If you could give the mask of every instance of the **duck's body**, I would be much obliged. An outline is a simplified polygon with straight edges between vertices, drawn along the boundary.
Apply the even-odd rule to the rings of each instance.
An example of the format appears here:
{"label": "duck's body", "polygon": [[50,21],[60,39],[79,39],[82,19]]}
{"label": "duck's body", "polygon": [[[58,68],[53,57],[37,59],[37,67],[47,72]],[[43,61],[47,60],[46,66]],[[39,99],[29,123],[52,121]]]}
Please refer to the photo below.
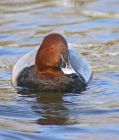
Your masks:
{"label": "duck's body", "polygon": [[[53,68],[52,65],[49,63],[47,63],[49,60],[50,60],[50,55],[49,58],[45,58],[48,56],[46,56],[43,58],[41,57],[39,61],[38,62],[39,57],[38,54],[39,50],[42,51],[42,46],[36,48],[32,51],[23,56],[16,64],[13,69],[12,81],[14,86],[19,88],[19,87],[31,89],[44,90],[53,90],[68,91],[72,91],[77,90],[75,91],[80,91],[84,90],[85,87],[89,81],[91,77],[91,71],[90,67],[85,58],[80,55],[76,50],[76,49],[69,45],[68,46],[68,50],[65,51],[67,51],[69,56],[66,57],[68,58],[62,58],[62,57],[59,59],[63,59],[64,63],[65,61],[64,59],[68,60],[67,61],[70,61],[70,64],[68,63],[69,66],[64,67],[64,65],[62,64],[59,65],[62,67],[60,71],[60,69],[58,66],[53,63]],[[40,62],[41,58],[42,59],[47,59],[46,62],[44,61]],[[44,66],[43,62],[48,64]],[[35,65],[39,64],[39,68]],[[42,55],[41,53],[40,57]],[[54,58],[53,56],[52,60]],[[69,59],[70,57],[70,60],[67,59]],[[42,68],[41,66],[42,64]]]}

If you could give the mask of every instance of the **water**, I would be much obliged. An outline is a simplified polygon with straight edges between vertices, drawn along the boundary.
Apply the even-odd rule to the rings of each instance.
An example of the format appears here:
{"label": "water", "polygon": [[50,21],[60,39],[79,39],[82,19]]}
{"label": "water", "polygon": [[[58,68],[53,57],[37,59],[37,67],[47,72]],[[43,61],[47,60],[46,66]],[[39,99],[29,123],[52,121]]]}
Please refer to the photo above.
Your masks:
{"label": "water", "polygon": [[[25,1],[17,0],[16,1],[10,0],[0,1],[0,76],[0,140],[37,140],[41,139],[46,140],[100,140],[118,140],[119,138],[119,63],[119,49],[118,45],[119,41],[119,0],[59,0],[61,1],[51,0],[41,1],[35,0],[23,0]],[[34,93],[24,92],[19,93],[12,87],[11,80],[12,69],[17,60],[26,53],[34,48],[34,47],[39,45],[45,35],[52,32],[58,32],[65,36],[70,43],[83,55],[88,59],[93,71],[93,79],[84,92],[80,94],[68,93],[50,93],[46,94],[42,93],[38,94]]]}

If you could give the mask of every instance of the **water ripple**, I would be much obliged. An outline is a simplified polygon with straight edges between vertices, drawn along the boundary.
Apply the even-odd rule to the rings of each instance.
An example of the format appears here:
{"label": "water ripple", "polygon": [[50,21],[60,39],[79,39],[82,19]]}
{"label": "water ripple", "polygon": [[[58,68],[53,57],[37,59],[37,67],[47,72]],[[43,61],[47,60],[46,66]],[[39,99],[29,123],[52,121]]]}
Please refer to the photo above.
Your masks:
{"label": "water ripple", "polygon": [[[3,1],[0,1],[0,24],[1,28],[0,33],[0,139],[15,140],[17,139],[24,140],[36,139],[34,140],[43,139],[61,140],[94,139],[96,140],[101,139],[119,139],[119,123],[118,119],[119,113],[119,50],[118,44],[119,40],[119,7],[118,9],[119,1],[117,0],[73,0],[63,0],[59,1],[53,0],[40,1],[36,0],[25,0],[23,1],[19,0],[15,1],[11,0],[7,0]],[[11,83],[11,78],[13,66],[20,57],[40,44],[45,35],[52,32],[58,32],[64,35],[71,45],[75,47],[82,55],[84,55],[91,65],[93,72],[93,78],[87,87],[86,91],[82,92],[81,94],[67,93],[49,93],[48,95],[45,93],[17,92],[13,87]]]}

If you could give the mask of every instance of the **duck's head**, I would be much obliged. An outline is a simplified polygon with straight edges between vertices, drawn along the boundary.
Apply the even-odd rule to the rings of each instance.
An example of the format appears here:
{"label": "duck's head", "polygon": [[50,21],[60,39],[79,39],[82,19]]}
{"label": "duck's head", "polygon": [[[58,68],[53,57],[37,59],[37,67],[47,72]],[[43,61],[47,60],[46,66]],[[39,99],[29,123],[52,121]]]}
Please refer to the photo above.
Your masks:
{"label": "duck's head", "polygon": [[63,36],[57,33],[53,33],[48,35],[43,39],[43,41],[37,53],[35,61],[35,65],[37,73],[41,79],[41,77],[48,77],[53,78],[60,75],[64,74],[65,75],[69,75],[74,78],[78,76],[78,75],[72,67],[70,62],[70,58],[68,49],[68,45],[67,42]]}

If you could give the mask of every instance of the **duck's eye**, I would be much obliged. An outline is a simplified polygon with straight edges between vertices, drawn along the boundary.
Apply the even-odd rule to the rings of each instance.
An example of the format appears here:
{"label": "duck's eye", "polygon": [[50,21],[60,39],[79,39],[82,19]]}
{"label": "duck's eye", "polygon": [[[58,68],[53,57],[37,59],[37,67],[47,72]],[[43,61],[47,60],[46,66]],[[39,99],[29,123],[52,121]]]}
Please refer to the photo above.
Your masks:
{"label": "duck's eye", "polygon": [[54,48],[52,47],[49,49],[52,51],[54,51]]}

